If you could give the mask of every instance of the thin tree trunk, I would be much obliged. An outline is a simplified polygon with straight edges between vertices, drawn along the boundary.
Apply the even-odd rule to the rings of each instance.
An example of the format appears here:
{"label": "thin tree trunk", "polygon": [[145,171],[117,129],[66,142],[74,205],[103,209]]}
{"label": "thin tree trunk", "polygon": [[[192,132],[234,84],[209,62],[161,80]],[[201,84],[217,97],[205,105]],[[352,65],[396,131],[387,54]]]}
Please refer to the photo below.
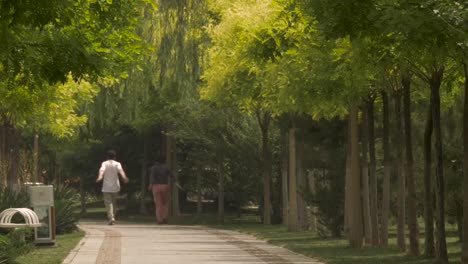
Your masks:
{"label": "thin tree trunk", "polygon": [[[0,191],[7,186],[7,175],[6,171],[7,159],[5,148],[6,150],[6,124],[5,126],[6,121],[4,120],[3,119],[3,124],[0,129],[1,129],[0,148],[0,182],[1,186]],[[3,118],[6,118],[5,115],[2,115]]]}
{"label": "thin tree trunk", "polygon": [[299,231],[298,220],[297,192],[296,171],[296,156],[295,135],[296,133],[293,125],[289,130],[289,189],[289,210],[288,231]]}
{"label": "thin tree trunk", "polygon": [[178,170],[177,149],[177,143],[175,138],[172,138],[172,168],[172,174],[174,181],[174,185],[173,183],[172,190],[173,212],[172,212],[174,216],[176,216],[180,215],[179,195],[178,180]]}
{"label": "thin tree trunk", "polygon": [[349,218],[349,242],[352,248],[361,248],[363,243],[362,216],[361,189],[360,177],[359,168],[359,150],[358,143],[359,139],[358,132],[358,110],[357,106],[352,106],[350,112],[351,136],[351,142],[350,146],[351,150],[350,185],[349,194],[350,199]]}
{"label": "thin tree trunk", "polygon": [[303,192],[305,189],[306,185],[304,164],[303,163],[303,146],[304,142],[302,137],[298,137],[300,138],[300,142],[296,147],[297,151],[297,155],[296,159],[297,163],[297,179],[299,195],[298,196],[298,216],[299,226],[301,230],[308,230],[307,209],[307,204],[303,197]]}
{"label": "thin tree trunk", "polygon": [[[310,206],[310,212],[311,210],[310,217],[310,221],[309,219],[310,226],[309,230],[316,233],[317,229],[316,210],[314,203],[311,203]],[[309,190],[312,195],[315,196],[315,178],[314,173],[310,172],[309,171],[308,176]]]}
{"label": "thin tree trunk", "polygon": [[444,69],[442,68],[433,72],[431,78],[431,96],[433,104],[432,112],[434,129],[435,143],[435,148],[436,166],[435,170],[436,174],[436,186],[437,218],[436,227],[438,251],[437,253],[439,261],[443,264],[449,263],[448,262],[445,227],[445,182],[443,168],[443,157],[442,136],[440,114],[440,91],[439,91],[442,80]]}
{"label": "thin tree trunk", "polygon": [[378,207],[377,203],[378,199],[377,188],[376,162],[375,145],[374,120],[374,98],[370,98],[367,102],[368,135],[369,145],[369,174],[370,196],[370,214],[371,218],[372,240],[371,238],[372,245],[377,246],[379,245],[379,237],[378,214]]}
{"label": "thin tree trunk", "polygon": [[363,213],[364,235],[366,244],[371,244],[372,232],[370,212],[370,200],[369,177],[368,152],[368,131],[367,122],[368,124],[367,116],[367,112],[365,107],[362,112],[361,129],[361,147],[362,157],[361,161],[362,171],[361,173],[362,177],[362,185]]}
{"label": "thin tree trunk", "polygon": [[410,251],[410,255],[415,256],[420,256],[419,243],[419,232],[417,220],[417,215],[416,202],[417,200],[415,187],[415,183],[413,175],[413,161],[412,140],[411,117],[411,99],[410,94],[411,76],[405,76],[402,80],[403,89],[404,113],[405,135],[406,157],[406,177],[408,188],[408,225],[409,233]]}
{"label": "thin tree trunk", "polygon": [[38,180],[38,171],[39,153],[39,135],[35,134],[37,135],[34,135],[34,140],[33,157],[32,176],[31,182],[36,183]]}
{"label": "thin tree trunk", "polygon": [[405,175],[403,169],[403,149],[402,142],[403,134],[401,114],[401,95],[398,93],[401,91],[397,91],[394,98],[395,108],[395,114],[396,128],[395,141],[396,149],[395,164],[396,174],[398,178],[398,185],[397,208],[397,242],[398,248],[402,251],[406,251],[405,226],[406,214],[406,184]]}
{"label": "thin tree trunk", "polygon": [[225,215],[224,210],[224,165],[224,160],[223,156],[221,156],[220,161],[218,166],[219,166],[218,170],[219,176],[218,197],[218,222],[219,224],[223,224]]}
{"label": "thin tree trunk", "polygon": [[281,164],[282,196],[282,222],[284,225],[288,225],[288,155],[287,146],[288,142],[287,138],[287,134],[285,134],[282,146],[281,157]]}
{"label": "thin tree trunk", "polygon": [[145,203],[147,194],[148,182],[148,177],[147,173],[148,169],[148,147],[149,143],[148,140],[148,136],[144,135],[143,136],[144,139],[143,146],[142,164],[141,171],[141,181],[140,190],[141,194],[140,201],[139,210],[140,214],[145,215],[149,214],[148,213],[147,208]]}
{"label": "thin tree trunk", "polygon": [[[464,62],[463,65],[465,81],[464,85],[465,90],[463,124],[463,146],[464,150],[463,155],[463,171],[464,177],[463,186],[463,190],[468,190],[468,66],[466,62]],[[463,226],[462,230],[463,232],[462,255],[461,260],[462,264],[468,264],[468,191],[464,191],[463,196]]]}
{"label": "thin tree trunk", "polygon": [[346,162],[345,183],[345,190],[344,213],[344,233],[345,237],[349,238],[349,219],[350,211],[349,213],[350,204],[350,200],[351,168],[351,125],[350,118],[348,118],[347,138],[346,155]]}
{"label": "thin tree trunk", "polygon": [[[166,165],[171,169],[169,170],[173,171],[173,165],[172,144],[172,140],[170,136],[166,134],[164,138],[165,138],[164,143],[165,151]],[[171,202],[169,208],[169,215],[174,216],[173,200],[171,199]],[[172,190],[174,189],[175,181],[174,177],[171,177],[169,181],[171,191]],[[172,198],[172,194],[171,193],[171,198]]]}
{"label": "thin tree trunk", "polygon": [[19,133],[15,128],[11,127],[9,129],[9,137],[10,141],[7,143],[9,144],[7,149],[11,150],[10,151],[9,159],[8,182],[7,184],[9,188],[14,189],[18,188],[18,179],[20,159],[20,142]]}
{"label": "thin tree trunk", "polygon": [[196,176],[196,180],[197,198],[197,210],[196,212],[198,218],[202,213],[202,202],[201,181],[201,175],[200,166],[197,167]]}
{"label": "thin tree trunk", "polygon": [[86,190],[84,187],[84,177],[80,177],[79,185],[80,197],[81,212],[79,213],[82,215],[86,214],[87,210],[86,209]]}
{"label": "thin tree trunk", "polygon": [[425,191],[424,208],[425,232],[425,248],[424,255],[428,257],[435,257],[434,232],[434,223],[433,200],[432,177],[431,178],[432,157],[432,153],[431,148],[433,125],[432,118],[432,100],[431,98],[430,108],[428,112],[424,135],[424,187]]}
{"label": "thin tree trunk", "polygon": [[388,96],[386,92],[382,92],[383,108],[383,134],[382,138],[383,142],[384,158],[384,175],[382,191],[382,208],[381,219],[380,244],[383,248],[388,246],[388,224],[390,201],[390,188],[391,166],[392,166],[389,143],[389,107]]}
{"label": "thin tree trunk", "polygon": [[268,112],[261,113],[257,112],[257,119],[261,130],[262,136],[262,155],[261,159],[262,165],[263,192],[263,223],[266,225],[271,225],[271,210],[272,212],[271,203],[271,181],[270,177],[271,167],[271,162],[269,146],[269,127],[271,118]]}

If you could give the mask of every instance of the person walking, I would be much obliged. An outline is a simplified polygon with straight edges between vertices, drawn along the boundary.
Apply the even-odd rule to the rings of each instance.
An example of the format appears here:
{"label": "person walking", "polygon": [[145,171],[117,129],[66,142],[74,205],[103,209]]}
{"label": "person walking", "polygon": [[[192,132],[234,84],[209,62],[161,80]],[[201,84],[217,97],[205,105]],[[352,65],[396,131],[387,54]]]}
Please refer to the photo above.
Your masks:
{"label": "person walking", "polygon": [[107,215],[109,225],[115,225],[115,217],[117,209],[117,205],[116,202],[118,194],[120,190],[119,173],[124,183],[128,183],[129,180],[124,171],[120,162],[115,161],[116,156],[116,152],[113,150],[108,150],[106,154],[107,160],[102,162],[96,182],[103,181],[102,188],[103,197]]}
{"label": "person walking", "polygon": [[156,162],[150,169],[149,181],[149,185],[148,190],[152,192],[155,205],[156,213],[156,219],[158,224],[168,224],[168,217],[170,198],[170,194],[169,179],[171,176],[171,172],[168,166],[164,162],[164,158],[160,157]]}

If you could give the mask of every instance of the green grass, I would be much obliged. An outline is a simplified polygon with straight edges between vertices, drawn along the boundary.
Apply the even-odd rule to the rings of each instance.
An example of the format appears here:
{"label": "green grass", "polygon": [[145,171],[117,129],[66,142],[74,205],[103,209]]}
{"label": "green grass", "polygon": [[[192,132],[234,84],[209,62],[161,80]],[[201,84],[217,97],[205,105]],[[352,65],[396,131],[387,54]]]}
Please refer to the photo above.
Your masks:
{"label": "green grass", "polygon": [[77,231],[70,234],[58,235],[56,239],[56,247],[37,247],[27,254],[16,258],[13,264],[58,264],[62,263],[71,250],[75,247],[84,235],[84,232],[80,231]]}
{"label": "green grass", "polygon": [[[349,247],[346,239],[330,239],[322,238],[311,232],[288,232],[286,227],[281,225],[268,226],[264,226],[260,224],[229,224],[227,225],[217,225],[211,226],[217,228],[235,230],[253,235],[272,244],[284,247],[296,252],[309,256],[330,264],[392,264],[396,263],[409,264],[436,264],[437,260],[430,258],[408,256],[397,249],[394,234],[389,241],[390,247],[385,249],[366,246],[361,249],[354,249]],[[455,237],[447,237],[450,263],[459,263],[460,255],[460,245]],[[422,243],[424,238],[421,238]]]}

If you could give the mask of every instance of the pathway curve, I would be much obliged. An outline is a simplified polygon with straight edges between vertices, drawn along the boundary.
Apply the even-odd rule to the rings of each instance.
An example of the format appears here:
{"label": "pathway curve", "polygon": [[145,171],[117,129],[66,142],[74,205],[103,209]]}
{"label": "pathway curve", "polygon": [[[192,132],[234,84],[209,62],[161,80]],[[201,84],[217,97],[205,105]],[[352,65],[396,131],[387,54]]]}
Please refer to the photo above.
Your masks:
{"label": "pathway curve", "polygon": [[93,263],[126,264],[179,264],[183,263],[198,264],[208,264],[213,263],[220,264],[255,263],[286,264],[296,263],[305,264],[324,264],[320,262],[280,247],[274,246],[248,235],[232,231],[211,229],[195,226],[155,225],[119,224],[112,226],[96,223],[84,222],[79,225],[87,234],[76,248],[65,259],[64,264],[89,264]]}

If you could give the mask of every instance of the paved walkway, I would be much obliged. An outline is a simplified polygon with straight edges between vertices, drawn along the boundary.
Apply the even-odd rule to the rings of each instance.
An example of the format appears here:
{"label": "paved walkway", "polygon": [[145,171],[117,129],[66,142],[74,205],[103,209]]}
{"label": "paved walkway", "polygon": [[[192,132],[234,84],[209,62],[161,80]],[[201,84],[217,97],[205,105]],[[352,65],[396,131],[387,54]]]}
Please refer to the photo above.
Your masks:
{"label": "paved walkway", "polygon": [[324,264],[317,261],[292,252],[283,248],[268,244],[251,236],[232,231],[218,230],[195,226],[155,225],[118,224],[113,226],[109,226],[102,223],[80,222],[80,227],[86,232],[86,236],[68,256],[63,264],[89,264],[93,263],[126,264],[179,264],[183,263],[198,264],[206,264],[213,263],[222,264],[253,263],[289,264],[293,263],[310,264]]}

